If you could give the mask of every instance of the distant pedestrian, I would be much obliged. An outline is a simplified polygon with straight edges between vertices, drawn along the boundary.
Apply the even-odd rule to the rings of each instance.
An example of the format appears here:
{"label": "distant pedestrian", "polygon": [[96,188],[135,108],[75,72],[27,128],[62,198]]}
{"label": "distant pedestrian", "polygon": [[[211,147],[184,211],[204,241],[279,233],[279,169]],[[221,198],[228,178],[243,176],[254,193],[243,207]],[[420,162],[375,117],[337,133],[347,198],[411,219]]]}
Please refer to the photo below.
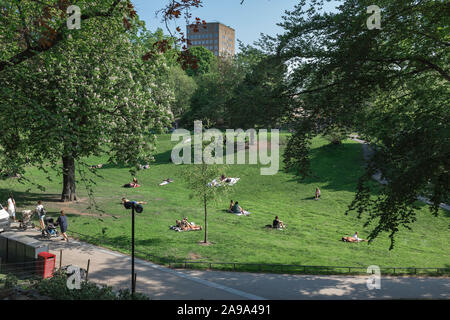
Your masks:
{"label": "distant pedestrian", "polygon": [[10,216],[10,218],[12,218],[15,223],[16,221],[15,214],[16,208],[16,204],[12,194],[10,194],[8,199],[7,202],[7,210]]}
{"label": "distant pedestrian", "polygon": [[66,234],[67,229],[68,227],[68,223],[67,218],[65,215],[64,210],[62,210],[60,211],[60,215],[58,218],[55,224],[60,226],[61,234],[63,235],[63,239],[60,240],[67,240],[65,241],[69,242],[69,240]]}
{"label": "distant pedestrian", "polygon": [[44,221],[45,217],[45,210],[42,204],[42,202],[40,199],[37,203],[36,212],[38,214],[39,218],[40,226],[41,226],[41,230],[45,230],[46,229]]}

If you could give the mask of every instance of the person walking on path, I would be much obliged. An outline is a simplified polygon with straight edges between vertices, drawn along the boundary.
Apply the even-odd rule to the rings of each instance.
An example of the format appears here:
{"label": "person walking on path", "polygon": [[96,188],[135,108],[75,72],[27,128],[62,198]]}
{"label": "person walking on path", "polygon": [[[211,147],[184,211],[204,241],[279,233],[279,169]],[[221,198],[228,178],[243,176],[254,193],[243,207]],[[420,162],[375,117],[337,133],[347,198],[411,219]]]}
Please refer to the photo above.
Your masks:
{"label": "person walking on path", "polygon": [[36,210],[35,210],[39,217],[39,219],[41,230],[45,230],[45,225],[44,221],[45,217],[45,210],[42,204],[42,202],[40,199],[37,203]]}
{"label": "person walking on path", "polygon": [[16,209],[16,204],[12,194],[10,194],[8,199],[7,202],[7,210],[10,216],[10,218],[12,218],[15,223],[16,221],[15,213]]}
{"label": "person walking on path", "polygon": [[63,239],[61,239],[61,240],[69,242],[68,236],[67,236],[66,232],[68,227],[68,223],[67,218],[65,215],[64,210],[62,210],[60,211],[60,215],[58,218],[55,224],[60,226],[61,234],[63,235]]}

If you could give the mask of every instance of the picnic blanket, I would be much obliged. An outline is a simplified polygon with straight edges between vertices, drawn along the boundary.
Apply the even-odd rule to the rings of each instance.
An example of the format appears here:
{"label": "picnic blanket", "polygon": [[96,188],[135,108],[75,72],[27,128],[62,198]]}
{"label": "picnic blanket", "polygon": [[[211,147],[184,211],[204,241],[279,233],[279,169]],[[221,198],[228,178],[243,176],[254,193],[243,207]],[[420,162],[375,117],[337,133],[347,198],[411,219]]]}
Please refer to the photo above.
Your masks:
{"label": "picnic blanket", "polygon": [[230,212],[232,213],[239,216],[252,214],[249,212],[244,210],[244,213],[238,213]]}

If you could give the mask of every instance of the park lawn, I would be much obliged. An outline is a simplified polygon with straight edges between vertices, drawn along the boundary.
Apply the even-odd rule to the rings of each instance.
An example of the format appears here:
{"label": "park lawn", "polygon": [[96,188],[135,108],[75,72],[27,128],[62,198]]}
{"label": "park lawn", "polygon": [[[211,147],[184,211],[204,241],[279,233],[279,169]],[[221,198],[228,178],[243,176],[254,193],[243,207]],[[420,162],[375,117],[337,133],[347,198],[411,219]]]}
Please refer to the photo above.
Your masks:
{"label": "park lawn", "polygon": [[[42,199],[50,215],[57,217],[59,209],[65,209],[69,217],[69,230],[76,238],[126,253],[130,253],[131,235],[131,212],[124,209],[119,200],[123,197],[139,201],[148,201],[143,213],[136,215],[136,248],[138,256],[162,263],[190,260],[224,262],[349,266],[378,265],[382,267],[449,267],[450,258],[449,213],[441,210],[438,217],[433,217],[423,204],[411,231],[402,228],[397,235],[394,250],[389,251],[389,239],[385,233],[372,243],[345,243],[340,240],[342,236],[351,236],[358,230],[362,239],[368,236],[370,228],[363,228],[364,219],[358,220],[355,213],[348,215],[344,214],[354,195],[358,178],[363,171],[362,145],[350,140],[345,141],[341,146],[331,146],[322,138],[314,139],[311,154],[313,172],[316,177],[301,181],[292,174],[282,171],[282,149],[280,153],[280,171],[274,176],[261,176],[259,165],[229,165],[225,175],[242,178],[233,188],[229,197],[208,206],[208,239],[213,245],[205,246],[197,244],[204,239],[204,231],[188,232],[174,232],[168,227],[185,216],[191,221],[204,226],[204,216],[202,204],[189,197],[190,191],[180,177],[180,173],[187,165],[176,166],[168,161],[173,143],[168,135],[159,135],[158,140],[158,153],[149,170],[138,171],[137,178],[142,187],[134,189],[122,188],[123,184],[132,180],[128,168],[107,164],[107,157],[93,157],[87,160],[91,164],[105,164],[98,172],[104,178],[96,178],[95,199],[101,211],[92,208],[88,209],[89,203],[86,191],[80,182],[76,188],[80,200],[76,203],[61,203],[57,201],[60,196],[62,178],[52,173],[53,181],[47,181],[43,172],[30,168],[27,174],[31,180],[47,186],[44,192],[29,184],[20,184],[14,179],[0,181],[0,200],[5,204],[8,191],[13,191],[19,210],[34,208],[36,200]],[[243,208],[251,212],[251,216],[236,216],[226,212],[230,199],[237,200]],[[263,228],[267,224],[271,224],[276,214],[287,226],[287,230],[274,230]],[[316,185],[322,190],[320,201],[314,201],[314,192]],[[176,181],[166,186],[157,185],[168,176]]]}

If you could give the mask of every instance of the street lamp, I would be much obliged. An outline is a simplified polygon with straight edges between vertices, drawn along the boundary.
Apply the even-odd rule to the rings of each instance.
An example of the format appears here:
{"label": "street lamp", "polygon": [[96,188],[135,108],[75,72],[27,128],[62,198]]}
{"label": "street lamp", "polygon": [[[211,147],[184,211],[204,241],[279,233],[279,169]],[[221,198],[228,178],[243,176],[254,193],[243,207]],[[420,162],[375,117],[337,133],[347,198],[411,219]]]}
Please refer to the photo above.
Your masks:
{"label": "street lamp", "polygon": [[132,251],[131,256],[132,254],[131,279],[131,288],[132,298],[134,298],[134,296],[136,288],[136,283],[135,262],[135,209],[138,213],[142,212],[143,209],[141,205],[136,206],[137,203],[134,201],[126,201],[124,197],[124,207],[127,209],[131,209],[132,211]]}
{"label": "street lamp", "polygon": [[135,261],[135,251],[134,253],[135,245],[135,202],[132,202],[132,266],[131,271],[132,279],[131,288],[132,294],[132,298],[134,298],[134,297],[136,286]]}

